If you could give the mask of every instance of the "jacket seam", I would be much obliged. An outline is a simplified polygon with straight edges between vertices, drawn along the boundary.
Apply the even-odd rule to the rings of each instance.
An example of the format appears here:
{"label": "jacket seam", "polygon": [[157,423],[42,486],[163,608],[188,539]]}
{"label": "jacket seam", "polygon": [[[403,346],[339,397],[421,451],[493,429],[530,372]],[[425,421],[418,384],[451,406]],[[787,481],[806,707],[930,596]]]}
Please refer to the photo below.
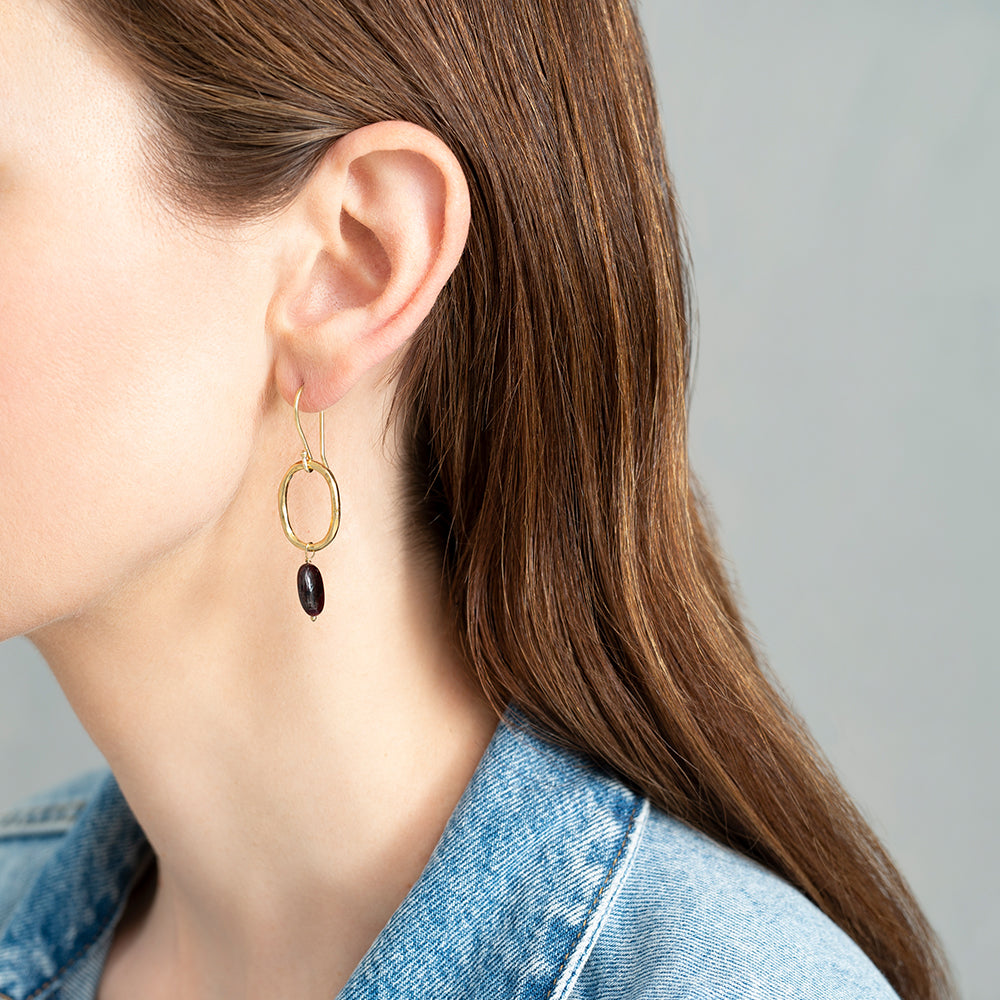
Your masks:
{"label": "jacket seam", "polygon": [[642,800],[637,798],[630,814],[628,825],[623,836],[617,853],[611,863],[601,884],[596,891],[576,936],[570,944],[562,961],[556,972],[551,985],[545,996],[545,1000],[550,1000],[558,984],[563,971],[588,927],[594,912],[609,883],[629,841]]}
{"label": "jacket seam", "polygon": [[30,839],[63,835],[71,829],[88,803],[88,799],[76,798],[36,804],[28,807],[17,807],[0,815],[0,842],[11,840]]}
{"label": "jacket seam", "polygon": [[[95,937],[90,940],[48,979],[29,994],[25,996],[24,1000],[33,1000],[38,997],[55,983],[92,948],[95,943],[100,939],[106,928],[102,927]],[[0,993],[0,1000],[14,1000],[7,993]]]}
{"label": "jacket seam", "polygon": [[[115,922],[115,913],[112,917],[98,928],[96,933],[49,978],[24,997],[24,1000],[34,1000],[47,990],[62,977],[89,952]],[[127,902],[128,898],[138,881],[145,872],[147,865],[141,864],[134,875],[125,893],[122,903],[117,912],[121,911]],[[0,1000],[15,1000],[7,994],[0,992]]]}

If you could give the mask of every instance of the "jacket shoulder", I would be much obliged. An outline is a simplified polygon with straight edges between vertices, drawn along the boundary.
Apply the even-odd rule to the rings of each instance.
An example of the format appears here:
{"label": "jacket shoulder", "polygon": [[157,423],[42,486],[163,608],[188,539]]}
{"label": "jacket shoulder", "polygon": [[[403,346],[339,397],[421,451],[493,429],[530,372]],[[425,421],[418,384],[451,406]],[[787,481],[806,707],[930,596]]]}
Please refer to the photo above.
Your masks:
{"label": "jacket shoulder", "polygon": [[630,858],[570,997],[579,1000],[613,997],[617,1000],[759,1000],[781,998],[808,1000],[899,1000],[896,994],[857,944],[796,889],[762,866],[647,804],[638,824]]}
{"label": "jacket shoulder", "polygon": [[33,795],[0,812],[0,929],[5,927],[12,913],[47,861],[56,850],[81,813],[103,784],[110,772],[105,768],[82,774]]}

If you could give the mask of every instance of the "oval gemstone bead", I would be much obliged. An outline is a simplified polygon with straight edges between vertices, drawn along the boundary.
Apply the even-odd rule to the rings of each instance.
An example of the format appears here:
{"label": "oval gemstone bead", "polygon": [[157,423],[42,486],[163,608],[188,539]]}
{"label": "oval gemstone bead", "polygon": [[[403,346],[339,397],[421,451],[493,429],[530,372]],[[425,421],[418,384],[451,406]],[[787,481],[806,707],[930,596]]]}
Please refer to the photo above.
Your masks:
{"label": "oval gemstone bead", "polygon": [[306,613],[315,618],[323,609],[325,601],[324,586],[321,574],[318,568],[310,563],[305,563],[298,569],[297,583],[298,595],[302,606]]}

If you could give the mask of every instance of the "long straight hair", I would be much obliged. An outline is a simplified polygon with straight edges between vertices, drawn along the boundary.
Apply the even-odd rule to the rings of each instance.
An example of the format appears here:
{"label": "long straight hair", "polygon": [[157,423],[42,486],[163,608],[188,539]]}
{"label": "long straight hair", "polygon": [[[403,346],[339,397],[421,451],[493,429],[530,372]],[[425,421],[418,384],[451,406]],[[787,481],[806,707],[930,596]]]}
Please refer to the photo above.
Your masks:
{"label": "long straight hair", "polygon": [[853,938],[905,1000],[952,996],[938,944],[905,883],[766,672],[727,579],[706,505],[687,462],[687,427],[691,342],[686,256],[642,31],[630,0],[242,0],[63,0],[70,12],[132,70],[148,107],[150,161],[159,183],[185,207],[220,217],[253,217],[288,203],[333,140],[375,120],[405,119],[435,132],[459,157],[471,191],[472,222],[464,257],[399,362],[391,417],[403,428],[412,513],[440,559],[464,656],[497,711],[512,700],[549,738],[586,754],[665,810],[773,870],[799,889]]}

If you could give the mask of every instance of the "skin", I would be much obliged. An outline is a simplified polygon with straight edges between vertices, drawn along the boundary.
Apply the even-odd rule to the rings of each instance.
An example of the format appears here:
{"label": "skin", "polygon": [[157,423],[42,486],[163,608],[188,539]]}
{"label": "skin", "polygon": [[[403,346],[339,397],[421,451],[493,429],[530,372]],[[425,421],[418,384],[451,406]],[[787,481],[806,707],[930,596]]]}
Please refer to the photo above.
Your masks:
{"label": "skin", "polygon": [[[329,998],[340,988],[421,871],[497,722],[451,643],[437,564],[414,545],[399,498],[401,480],[394,433],[380,441],[393,384],[387,376],[460,258],[469,225],[468,189],[456,158],[436,137],[409,123],[383,121],[338,140],[290,207],[265,221],[231,227],[184,219],[144,174],[137,86],[52,8],[38,0],[1,0],[0,19],[0,639],[25,633],[43,654],[86,728],[105,755],[156,852],[156,867],[130,901],[101,983],[100,998],[253,998],[273,995]],[[327,455],[342,492],[339,536],[313,559],[324,575],[328,606],[313,623],[298,604],[294,576],[303,556],[283,536],[277,512],[277,484],[302,450],[290,405],[301,384],[304,429],[319,454],[317,409],[325,409]],[[291,490],[292,521],[301,537],[319,538],[329,522],[329,499],[321,477],[299,474]]]}

